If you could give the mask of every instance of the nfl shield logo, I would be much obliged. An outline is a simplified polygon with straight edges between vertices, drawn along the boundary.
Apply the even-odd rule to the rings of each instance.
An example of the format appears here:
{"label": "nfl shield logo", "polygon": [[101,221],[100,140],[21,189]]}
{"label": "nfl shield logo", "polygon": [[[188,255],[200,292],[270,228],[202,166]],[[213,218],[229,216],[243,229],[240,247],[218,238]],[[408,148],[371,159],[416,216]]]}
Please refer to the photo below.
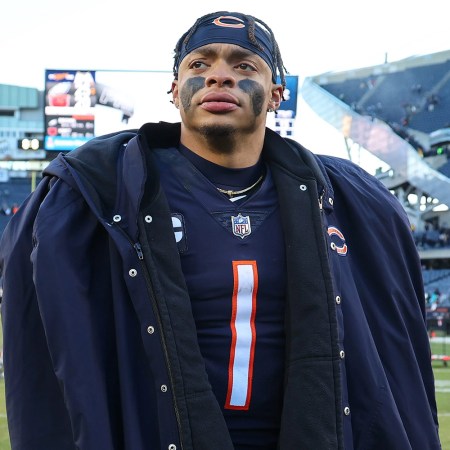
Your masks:
{"label": "nfl shield logo", "polygon": [[237,216],[231,216],[233,234],[239,237],[243,238],[251,234],[251,230],[250,217],[248,216],[242,216],[240,212]]}

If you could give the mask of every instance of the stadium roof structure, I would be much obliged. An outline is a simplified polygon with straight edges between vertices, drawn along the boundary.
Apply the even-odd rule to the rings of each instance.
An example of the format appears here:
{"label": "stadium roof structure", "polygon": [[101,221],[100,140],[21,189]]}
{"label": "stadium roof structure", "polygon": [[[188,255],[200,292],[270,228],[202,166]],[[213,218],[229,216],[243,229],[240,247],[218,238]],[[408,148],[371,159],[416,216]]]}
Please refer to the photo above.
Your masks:
{"label": "stadium roof structure", "polygon": [[450,135],[445,131],[450,131],[450,51],[433,54],[409,58],[397,62],[337,73],[326,73],[305,79],[301,89],[301,94],[304,100],[320,117],[339,131],[345,139],[357,144],[364,148],[391,167],[392,176],[382,179],[389,189],[394,189],[407,185],[418,193],[431,197],[450,207],[450,178],[427,162],[423,155],[430,147],[430,135]]}

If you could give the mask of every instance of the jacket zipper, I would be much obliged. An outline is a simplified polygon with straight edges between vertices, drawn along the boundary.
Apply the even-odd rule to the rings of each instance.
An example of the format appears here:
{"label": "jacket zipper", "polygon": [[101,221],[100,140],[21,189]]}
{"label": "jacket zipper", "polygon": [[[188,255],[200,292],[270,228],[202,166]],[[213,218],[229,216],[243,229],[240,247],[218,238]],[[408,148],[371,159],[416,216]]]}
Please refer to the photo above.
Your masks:
{"label": "jacket zipper", "polygon": [[323,212],[323,200],[325,193],[325,189],[323,189],[319,197],[318,201],[320,212]]}
{"label": "jacket zipper", "polygon": [[174,409],[179,432],[179,439],[181,450],[184,448],[181,433],[181,422],[180,415],[176,400],[173,386],[174,386],[172,371],[164,335],[162,331],[163,330],[162,323],[156,303],[156,297],[153,289],[152,282],[147,269],[144,259],[144,254],[140,242],[134,242],[128,235],[117,223],[114,222],[110,224],[116,226],[122,234],[132,246],[136,252],[141,265],[143,269],[147,287],[148,287],[149,294],[152,300],[152,304],[156,319],[158,323],[158,326],[161,331],[161,341],[171,387],[173,405]]}
{"label": "jacket zipper", "polygon": [[139,260],[143,260],[144,258],[144,257],[143,253],[142,248],[139,242],[137,242],[133,244],[133,246],[136,251]]}

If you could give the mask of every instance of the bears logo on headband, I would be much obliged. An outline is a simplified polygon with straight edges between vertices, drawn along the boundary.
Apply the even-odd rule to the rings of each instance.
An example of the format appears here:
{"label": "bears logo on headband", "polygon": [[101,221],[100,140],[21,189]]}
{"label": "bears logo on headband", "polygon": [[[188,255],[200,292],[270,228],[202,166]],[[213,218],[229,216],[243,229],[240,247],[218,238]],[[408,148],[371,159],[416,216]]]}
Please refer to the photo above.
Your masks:
{"label": "bears logo on headband", "polygon": [[[245,26],[242,20],[236,17],[230,16],[220,16],[213,21],[214,24],[218,26],[228,27],[235,28],[244,28]],[[226,19],[231,20],[235,20],[239,22],[241,23],[229,23],[223,22],[221,21]]]}
{"label": "bears logo on headband", "polygon": [[[216,17],[209,15],[201,18],[191,30],[183,35],[181,45],[178,53],[175,58],[175,73],[184,58],[191,52],[200,47],[214,43],[221,43],[238,45],[260,56],[268,65],[271,70],[273,82],[277,81],[277,65],[273,42],[270,35],[263,26],[256,22],[250,22],[248,16],[238,13],[220,12]],[[249,30],[251,26],[255,28],[251,38],[249,35]]]}

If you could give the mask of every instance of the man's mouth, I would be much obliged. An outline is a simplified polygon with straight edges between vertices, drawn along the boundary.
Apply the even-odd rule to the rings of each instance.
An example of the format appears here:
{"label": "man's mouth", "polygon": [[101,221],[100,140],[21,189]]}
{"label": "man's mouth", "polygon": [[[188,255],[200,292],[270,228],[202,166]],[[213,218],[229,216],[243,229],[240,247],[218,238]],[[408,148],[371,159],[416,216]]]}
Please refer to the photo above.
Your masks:
{"label": "man's mouth", "polygon": [[217,112],[215,113],[227,112],[235,110],[239,108],[239,104],[237,99],[233,96],[227,93],[209,93],[202,98],[200,102],[200,107],[205,110],[209,112]]}

